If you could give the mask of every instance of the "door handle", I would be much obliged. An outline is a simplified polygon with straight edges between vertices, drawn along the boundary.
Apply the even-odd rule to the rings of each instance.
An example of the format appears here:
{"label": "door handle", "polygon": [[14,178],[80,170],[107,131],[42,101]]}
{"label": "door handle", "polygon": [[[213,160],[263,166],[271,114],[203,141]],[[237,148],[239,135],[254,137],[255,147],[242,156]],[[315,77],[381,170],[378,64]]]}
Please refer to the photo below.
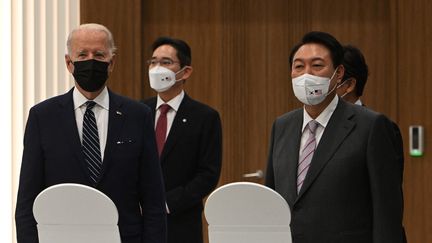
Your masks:
{"label": "door handle", "polygon": [[261,170],[257,170],[256,172],[252,173],[243,174],[243,178],[257,178],[259,179],[263,178],[263,171]]}

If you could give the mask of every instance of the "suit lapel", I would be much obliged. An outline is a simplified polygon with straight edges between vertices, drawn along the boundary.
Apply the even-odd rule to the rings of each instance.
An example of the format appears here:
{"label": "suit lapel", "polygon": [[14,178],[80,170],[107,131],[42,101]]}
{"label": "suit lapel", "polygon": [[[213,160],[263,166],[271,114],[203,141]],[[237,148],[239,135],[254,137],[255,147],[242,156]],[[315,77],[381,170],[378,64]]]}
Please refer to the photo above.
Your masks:
{"label": "suit lapel", "polygon": [[64,121],[64,123],[58,124],[64,127],[62,129],[65,133],[64,139],[68,141],[73,152],[79,162],[82,165],[83,173],[89,176],[86,163],[85,163],[83,151],[82,150],[82,146],[77,127],[75,113],[74,109],[73,94],[73,88],[69,92],[64,95],[60,101],[60,121]]}
{"label": "suit lapel", "polygon": [[115,146],[119,138],[119,134],[122,129],[124,121],[124,116],[126,115],[122,109],[122,103],[118,96],[110,91],[109,92],[109,108],[108,127],[107,138],[102,168],[101,177],[101,181],[108,167],[115,149]]}
{"label": "suit lapel", "polygon": [[156,98],[153,98],[149,100],[146,104],[150,107],[151,111],[152,117],[154,124],[156,124],[155,118],[156,112]]}
{"label": "suit lapel", "polygon": [[299,194],[297,200],[305,193],[322,170],[329,161],[333,155],[338,149],[340,145],[355,126],[355,124],[351,119],[354,114],[352,110],[347,107],[347,104],[343,101],[339,99],[338,105],[329,121],[316,150],[313,157],[309,170]]}
{"label": "suit lapel", "polygon": [[178,139],[183,133],[188,125],[191,118],[192,118],[190,113],[191,109],[189,108],[191,101],[191,99],[185,94],[183,99],[176,114],[172,124],[167,138],[160,159],[161,163],[164,163],[164,159],[169,152],[174,146]]}
{"label": "suit lapel", "polygon": [[[67,138],[72,138],[67,140],[74,149],[76,153],[82,154],[81,144],[77,127],[76,122],[74,107],[73,98],[73,89],[72,89],[62,97],[62,99],[60,102],[60,107],[61,120],[65,121],[65,122],[61,124],[64,125],[64,130]],[[81,155],[82,159],[84,158]]]}
{"label": "suit lapel", "polygon": [[292,122],[288,122],[286,126],[281,128],[283,132],[281,134],[281,140],[277,149],[281,151],[275,151],[275,154],[280,154],[280,158],[275,159],[278,161],[287,161],[280,164],[282,168],[278,170],[280,174],[278,177],[281,181],[280,185],[286,185],[287,187],[283,189],[284,193],[283,194],[289,204],[293,205],[297,197],[297,171],[299,152],[300,142],[302,131],[301,131],[303,120],[303,109],[299,109],[294,116]]}

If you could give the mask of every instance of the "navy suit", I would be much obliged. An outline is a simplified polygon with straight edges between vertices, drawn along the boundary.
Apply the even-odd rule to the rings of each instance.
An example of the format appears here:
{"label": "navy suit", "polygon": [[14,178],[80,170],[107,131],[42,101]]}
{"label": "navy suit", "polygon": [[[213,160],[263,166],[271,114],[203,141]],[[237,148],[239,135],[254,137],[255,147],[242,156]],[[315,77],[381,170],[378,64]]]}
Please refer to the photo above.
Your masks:
{"label": "navy suit", "polygon": [[[222,154],[222,138],[221,123],[218,112],[208,106],[193,100],[185,94],[177,112],[170,130],[160,158],[166,190],[167,204],[170,211],[168,215],[168,243],[203,243],[202,226],[202,218],[203,200],[216,186],[220,175]],[[144,102],[150,106],[155,117],[156,105],[156,97],[155,97]]]}
{"label": "navy suit", "polygon": [[[161,243],[166,242],[166,219],[164,189],[155,141],[152,117],[149,108],[139,103],[113,93],[109,91],[109,111],[107,141],[104,155],[101,179],[94,187],[104,193],[114,201],[119,213],[119,227],[122,243]],[[61,183],[77,183],[87,185],[92,185],[84,159],[76,123],[72,93],[73,89],[67,93],[47,100],[38,104],[31,108],[28,119],[24,139],[24,146],[16,211],[16,223],[18,243],[38,243],[36,223],[32,213],[32,208],[35,198],[41,191],[50,186]]]}
{"label": "navy suit", "polygon": [[400,153],[392,122],[382,115],[362,107],[339,100],[338,104],[326,127],[312,159],[311,165],[301,190],[297,195],[296,182],[302,124],[303,120],[303,109],[294,110],[278,118],[274,123],[271,137],[266,180],[266,185],[274,189],[286,199],[291,209],[292,215],[291,224],[293,243],[331,243],[338,242],[361,243],[401,243],[403,236],[402,220],[403,208],[402,179],[403,166],[400,162]]}

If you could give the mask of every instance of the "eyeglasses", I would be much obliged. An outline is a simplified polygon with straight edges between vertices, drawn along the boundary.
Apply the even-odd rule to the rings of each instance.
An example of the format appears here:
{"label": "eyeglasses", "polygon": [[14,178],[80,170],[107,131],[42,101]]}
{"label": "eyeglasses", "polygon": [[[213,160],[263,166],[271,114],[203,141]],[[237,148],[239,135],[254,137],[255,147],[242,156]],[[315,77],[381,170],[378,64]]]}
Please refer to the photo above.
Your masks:
{"label": "eyeglasses", "polygon": [[174,61],[170,59],[166,58],[162,58],[164,59],[156,60],[158,59],[153,59],[147,60],[147,64],[151,66],[154,66],[158,64],[161,66],[170,66],[174,64],[175,63],[179,63],[178,61]]}

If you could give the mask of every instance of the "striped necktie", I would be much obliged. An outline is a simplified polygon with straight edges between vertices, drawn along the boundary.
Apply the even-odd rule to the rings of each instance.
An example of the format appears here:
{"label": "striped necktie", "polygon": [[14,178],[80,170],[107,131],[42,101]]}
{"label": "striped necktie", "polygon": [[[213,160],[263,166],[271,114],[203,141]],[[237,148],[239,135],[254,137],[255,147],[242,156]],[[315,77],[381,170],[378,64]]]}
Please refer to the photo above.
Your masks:
{"label": "striped necktie", "polygon": [[100,144],[97,125],[94,113],[92,110],[96,103],[93,101],[86,101],[86,110],[84,115],[83,124],[83,130],[82,132],[83,136],[82,147],[84,155],[85,160],[89,171],[91,180],[92,180],[93,184],[96,184],[100,178],[102,162],[101,157]]}
{"label": "striped necktie", "polygon": [[299,159],[297,175],[297,193],[299,193],[304,181],[311,163],[316,147],[316,143],[315,132],[319,124],[315,120],[311,120],[306,127],[309,134],[308,141],[307,139],[306,143],[302,149],[301,154]]}

